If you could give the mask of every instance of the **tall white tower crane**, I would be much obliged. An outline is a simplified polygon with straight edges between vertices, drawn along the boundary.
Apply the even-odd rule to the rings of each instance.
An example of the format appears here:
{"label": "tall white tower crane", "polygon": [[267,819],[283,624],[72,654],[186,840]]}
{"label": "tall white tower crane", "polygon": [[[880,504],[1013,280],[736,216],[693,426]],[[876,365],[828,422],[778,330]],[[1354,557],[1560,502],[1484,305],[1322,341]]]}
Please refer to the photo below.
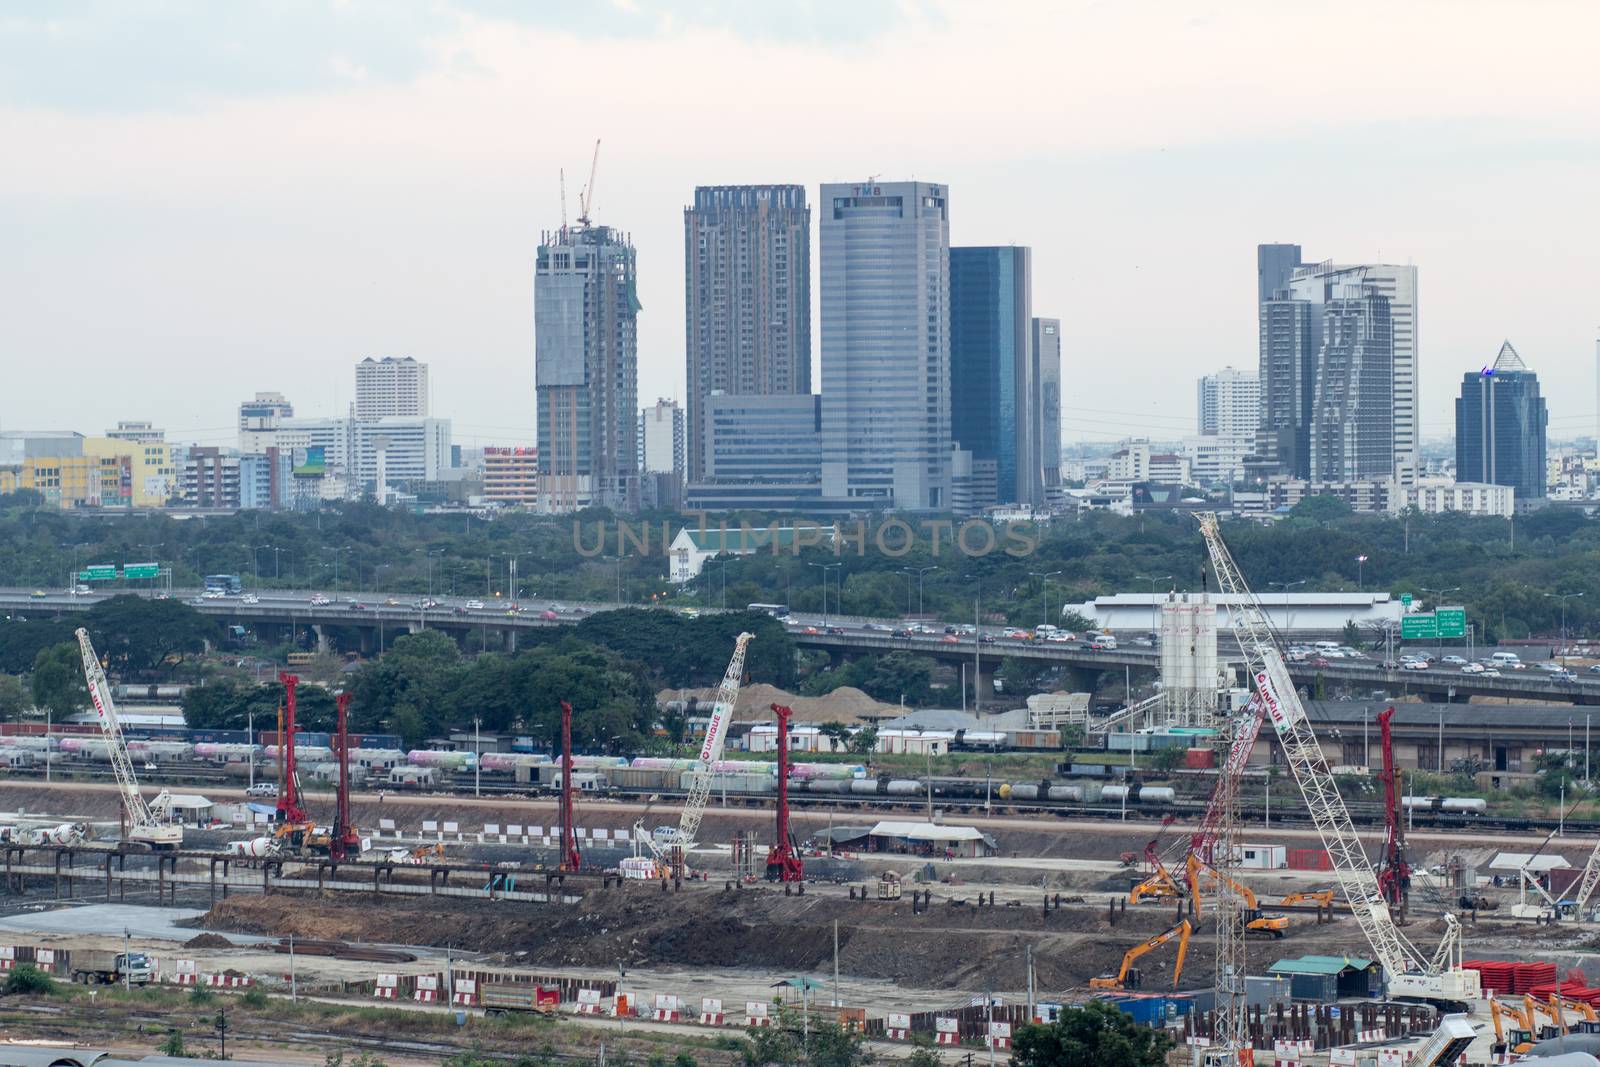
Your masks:
{"label": "tall white tower crane", "polygon": [[[747,646],[754,636],[746,631],[736,637],[736,646],[716,695],[705,737],[695,765],[691,770],[689,791],[677,830],[668,841],[662,842],[647,838],[658,859],[664,862],[673,873],[683,874],[687,856],[695,841],[710,794],[713,777],[713,764],[721,758],[727,733],[742,680]],[[642,823],[635,825],[636,837],[643,837]]]}
{"label": "tall white tower crane", "polygon": [[182,826],[160,823],[151,808],[165,812],[170,807],[170,796],[164,791],[148,806],[140,792],[113,702],[106,676],[85,629],[78,628],[75,633],[80,647],[87,685],[107,746],[128,819],[127,839],[132,842],[142,842],[155,849],[176,849],[182,844]]}
{"label": "tall white tower crane", "polygon": [[1253,681],[1329,858],[1341,889],[1388,979],[1390,996],[1459,1004],[1482,995],[1478,972],[1461,968],[1460,927],[1453,915],[1446,913],[1447,932],[1431,958],[1423,957],[1397,927],[1309,721],[1264,610],[1244,580],[1220,534],[1219,520],[1213,512],[1199,515],[1201,529],[1221,592],[1234,595],[1229,618]]}

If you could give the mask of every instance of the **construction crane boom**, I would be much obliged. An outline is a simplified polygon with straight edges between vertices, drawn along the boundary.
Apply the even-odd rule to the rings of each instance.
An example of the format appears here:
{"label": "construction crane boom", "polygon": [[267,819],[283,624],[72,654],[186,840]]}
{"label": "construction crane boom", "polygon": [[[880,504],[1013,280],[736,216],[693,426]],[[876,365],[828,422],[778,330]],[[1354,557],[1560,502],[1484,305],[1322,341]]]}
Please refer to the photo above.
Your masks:
{"label": "construction crane boom", "polygon": [[[87,687],[96,711],[128,819],[127,839],[131,841],[142,842],[153,848],[178,848],[182,840],[182,826],[162,825],[140,792],[106,676],[86,630],[80,627],[75,633],[80,649]],[[169,810],[168,795],[164,792],[156,799],[159,810]]]}
{"label": "construction crane boom", "polygon": [[1424,959],[1401,932],[1386,901],[1289,673],[1264,609],[1244,579],[1221,536],[1216,514],[1204,513],[1198,518],[1221,593],[1231,594],[1230,621],[1246,663],[1332,865],[1339,886],[1377,958],[1389,976],[1391,996],[1460,1002],[1480,996],[1479,973],[1461,968],[1459,925],[1451,921],[1444,939],[1432,959]]}
{"label": "construction crane boom", "polygon": [[1392,738],[1392,720],[1396,710],[1391,706],[1379,713],[1380,743],[1383,765],[1382,779],[1384,790],[1385,818],[1385,845],[1378,876],[1379,889],[1397,915],[1403,916],[1408,903],[1411,871],[1406,854],[1404,824],[1401,816],[1402,776],[1394,758]]}
{"label": "construction crane boom", "polygon": [[589,226],[592,213],[599,152],[601,141],[597,138],[594,149],[588,183],[580,193],[580,214],[577,221],[584,227]]}
{"label": "construction crane boom", "polygon": [[659,843],[649,838],[650,847],[659,857],[664,850],[669,854],[668,865],[674,873],[681,875],[685,869],[688,853],[694,844],[709,796],[713,777],[712,765],[720,758],[742,680],[747,646],[754,636],[745,631],[737,636],[735,649],[717,693],[703,743],[695,765],[690,772],[690,786],[677,830],[667,849],[663,850]]}
{"label": "construction crane boom", "polygon": [[1575,900],[1575,913],[1580,919],[1584,916],[1589,901],[1600,884],[1600,841],[1597,841],[1594,849],[1591,853],[1581,875]]}

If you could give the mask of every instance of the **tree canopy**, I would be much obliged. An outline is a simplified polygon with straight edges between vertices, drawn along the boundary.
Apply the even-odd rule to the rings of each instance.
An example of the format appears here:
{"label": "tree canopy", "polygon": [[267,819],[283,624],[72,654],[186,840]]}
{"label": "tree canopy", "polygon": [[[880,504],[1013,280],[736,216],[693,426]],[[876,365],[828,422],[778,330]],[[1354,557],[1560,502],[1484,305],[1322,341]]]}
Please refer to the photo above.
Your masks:
{"label": "tree canopy", "polygon": [[1104,1001],[1091,1001],[1082,1008],[1063,1008],[1055,1023],[1023,1025],[1013,1035],[1012,1067],[1164,1067],[1166,1053],[1174,1043],[1165,1033],[1136,1023],[1132,1017]]}

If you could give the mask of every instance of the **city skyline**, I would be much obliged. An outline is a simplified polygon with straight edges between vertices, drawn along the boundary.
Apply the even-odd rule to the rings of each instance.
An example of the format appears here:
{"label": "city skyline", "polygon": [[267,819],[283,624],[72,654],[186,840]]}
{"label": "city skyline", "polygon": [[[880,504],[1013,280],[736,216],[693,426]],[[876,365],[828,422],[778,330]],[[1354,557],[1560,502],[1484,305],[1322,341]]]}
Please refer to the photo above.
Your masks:
{"label": "city skyline", "polygon": [[[1552,433],[1592,426],[1595,267],[1573,213],[1599,169],[1582,62],[1497,55],[1491,80],[1480,72],[1509,15],[1483,8],[1450,16],[1475,48],[1413,50],[1431,20],[1422,10],[1387,16],[1385,40],[1367,43],[1338,105],[1283,91],[1285,58],[1252,50],[1265,37],[1304,29],[1307,16],[1264,5],[1148,19],[1074,5],[1017,19],[968,8],[916,5],[833,26],[699,13],[668,23],[619,11],[600,24],[556,31],[546,14],[508,21],[449,4],[440,20],[405,24],[380,43],[274,21],[292,63],[281,76],[250,65],[220,81],[186,65],[67,82],[40,69],[84,70],[88,45],[19,17],[0,40],[18,80],[0,82],[0,126],[20,151],[0,183],[0,220],[23,252],[0,269],[22,312],[0,324],[0,347],[26,364],[0,408],[4,428],[152,418],[178,439],[228,443],[233,401],[196,404],[193,381],[215,382],[219,397],[281,391],[309,415],[338,415],[352,388],[322,370],[372,355],[410,355],[433,366],[434,410],[455,416],[463,444],[531,440],[532,328],[526,308],[533,243],[560,213],[560,170],[576,193],[595,137],[602,137],[596,220],[629,232],[640,255],[640,396],[683,397],[681,211],[696,184],[788,181],[813,194],[829,178],[937,175],[967,207],[952,221],[952,244],[1026,244],[1035,250],[1035,302],[1063,320],[1065,440],[1114,440],[1130,424],[1176,437],[1187,430],[1191,368],[1249,364],[1254,308],[1238,284],[1257,242],[1290,238],[1354,261],[1414,263],[1427,272],[1421,437],[1447,436],[1458,376],[1486,346],[1510,334],[1537,360],[1553,398]],[[733,102],[741,115],[781,105],[793,121],[755,130],[739,148],[679,143],[671,117],[691,112],[710,75],[696,71],[644,99],[607,89],[578,108],[561,72],[615,51],[648,68],[690,48],[732,44],[740,75],[771,86],[767,98]],[[1043,72],[1020,71],[1024,85],[978,87],[942,113],[883,128],[842,69],[866,58],[885,91],[972,48],[992,55],[1053,34],[1075,38],[1072,84],[1034,93]],[[1119,89],[1098,58],[1149,32],[1174,75],[1162,90]],[[1576,6],[1550,5],[1517,18],[1564,50],[1584,38]],[[100,379],[142,368],[116,390],[76,397],[54,386],[42,369],[67,364]],[[188,27],[202,56],[250,27],[248,17],[214,13]],[[163,33],[162,20],[130,12],[116,27],[135,43]],[[1209,88],[1207,71],[1249,53],[1238,88]],[[1097,86],[1094,110],[1071,103],[1077,79]],[[1141,316],[1140,296],[1159,290],[1167,315]],[[1116,415],[1081,400],[1084,392],[1120,396]],[[535,99],[543,119],[537,139],[520,134]],[[1459,226],[1463,204],[1503,204]],[[356,24],[376,16],[358,3],[345,16]],[[1221,124],[1193,120],[1220,108],[1233,116]]]}

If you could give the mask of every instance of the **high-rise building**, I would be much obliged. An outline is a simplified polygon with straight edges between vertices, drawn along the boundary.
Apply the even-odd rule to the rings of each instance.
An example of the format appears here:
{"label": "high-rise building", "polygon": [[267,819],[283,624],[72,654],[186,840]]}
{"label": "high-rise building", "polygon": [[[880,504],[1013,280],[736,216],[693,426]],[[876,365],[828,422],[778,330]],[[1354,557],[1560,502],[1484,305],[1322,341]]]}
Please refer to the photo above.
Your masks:
{"label": "high-rise building", "polygon": [[979,460],[995,460],[998,503],[1043,504],[1042,467],[1038,436],[1039,404],[1033,339],[1031,297],[1031,248],[1006,245],[1002,247],[956,247],[949,250],[950,433],[957,446]]}
{"label": "high-rise building", "polygon": [[860,507],[890,507],[903,510],[943,509],[949,506],[951,443],[949,308],[949,232],[947,186],[924,182],[869,182],[823,185],[821,189],[821,367],[823,396],[822,485],[824,497],[846,499]]}
{"label": "high-rise building", "polygon": [[[1392,473],[1404,486],[1414,482],[1419,468],[1417,267],[1388,264],[1341,265],[1330,262],[1292,265],[1300,256],[1297,245],[1264,245],[1258,247],[1258,287],[1261,327],[1260,378],[1262,413],[1258,451],[1264,459],[1274,459],[1282,471],[1306,478],[1309,460],[1310,391],[1314,380],[1313,362],[1323,343],[1324,305],[1336,287],[1345,292],[1352,281],[1388,299],[1392,356],[1389,391],[1391,397]],[[1294,303],[1310,303],[1311,307],[1294,308]]]}
{"label": "high-rise building", "polygon": [[1061,326],[1059,318],[1033,318],[1032,323],[1032,345],[1035,362],[1038,400],[1037,436],[1044,491],[1047,496],[1062,485],[1061,408],[1062,397],[1061,356]]}
{"label": "high-rise building", "polygon": [[326,480],[343,487],[342,495],[357,496],[369,491],[383,498],[389,488],[415,482],[436,481],[450,468],[451,426],[449,419],[395,417],[368,419],[342,417],[327,419],[282,419],[276,432],[276,449],[291,458],[298,469],[310,455]]}
{"label": "high-rise building", "polygon": [[1290,277],[1295,269],[1302,265],[1302,247],[1295,244],[1260,244],[1257,249],[1258,269],[1258,304],[1272,299],[1276,293],[1287,288]]}
{"label": "high-rise building", "polygon": [[483,448],[483,493],[485,500],[498,505],[535,507],[538,502],[538,466],[536,449],[531,447],[491,447]]}
{"label": "high-rise building", "polygon": [[542,508],[558,513],[593,504],[631,512],[638,507],[639,469],[637,379],[637,297],[635,249],[624,236],[609,227],[586,225],[545,234],[537,252],[535,296],[537,438]]}
{"label": "high-rise building", "polygon": [[1529,369],[1509,341],[1505,341],[1491,367],[1463,374],[1461,395],[1456,401],[1456,479],[1464,483],[1483,483],[1513,487],[1517,499],[1532,500],[1545,498],[1547,481],[1546,460],[1548,414],[1536,374]]}
{"label": "high-rise building", "polygon": [[683,473],[685,464],[685,431],[684,412],[675,400],[659,399],[655,404],[643,409],[640,414],[641,465],[645,473]]}
{"label": "high-rise building", "polygon": [[1312,481],[1349,482],[1389,478],[1396,473],[1394,435],[1393,370],[1393,331],[1389,298],[1355,279],[1333,286],[1323,306],[1322,335],[1315,376],[1310,441],[1310,476]]}
{"label": "high-rise building", "polygon": [[811,517],[831,509],[822,502],[818,458],[821,449],[823,420],[821,398],[815,395],[714,395],[704,398],[703,478],[685,488],[688,507],[701,510],[797,510]]}
{"label": "high-rise building", "polygon": [[385,357],[379,361],[369,357],[356,364],[355,417],[365,419],[392,417],[428,417],[428,365],[409,357]]}
{"label": "high-rise building", "polygon": [[810,211],[803,186],[794,185],[697,186],[693,206],[685,209],[687,408],[688,430],[687,477],[698,480],[703,474],[703,401],[709,395],[791,395],[811,392]]}
{"label": "high-rise building", "polygon": [[1199,434],[1250,437],[1254,435],[1261,422],[1261,396],[1260,381],[1257,375],[1227,367],[1220,371],[1199,378],[1197,389],[1197,428]]}
{"label": "high-rise building", "polygon": [[281,420],[294,417],[293,405],[279,392],[257,392],[252,400],[248,400],[239,404],[238,427],[238,446],[241,453],[260,454],[274,444],[276,431]]}

